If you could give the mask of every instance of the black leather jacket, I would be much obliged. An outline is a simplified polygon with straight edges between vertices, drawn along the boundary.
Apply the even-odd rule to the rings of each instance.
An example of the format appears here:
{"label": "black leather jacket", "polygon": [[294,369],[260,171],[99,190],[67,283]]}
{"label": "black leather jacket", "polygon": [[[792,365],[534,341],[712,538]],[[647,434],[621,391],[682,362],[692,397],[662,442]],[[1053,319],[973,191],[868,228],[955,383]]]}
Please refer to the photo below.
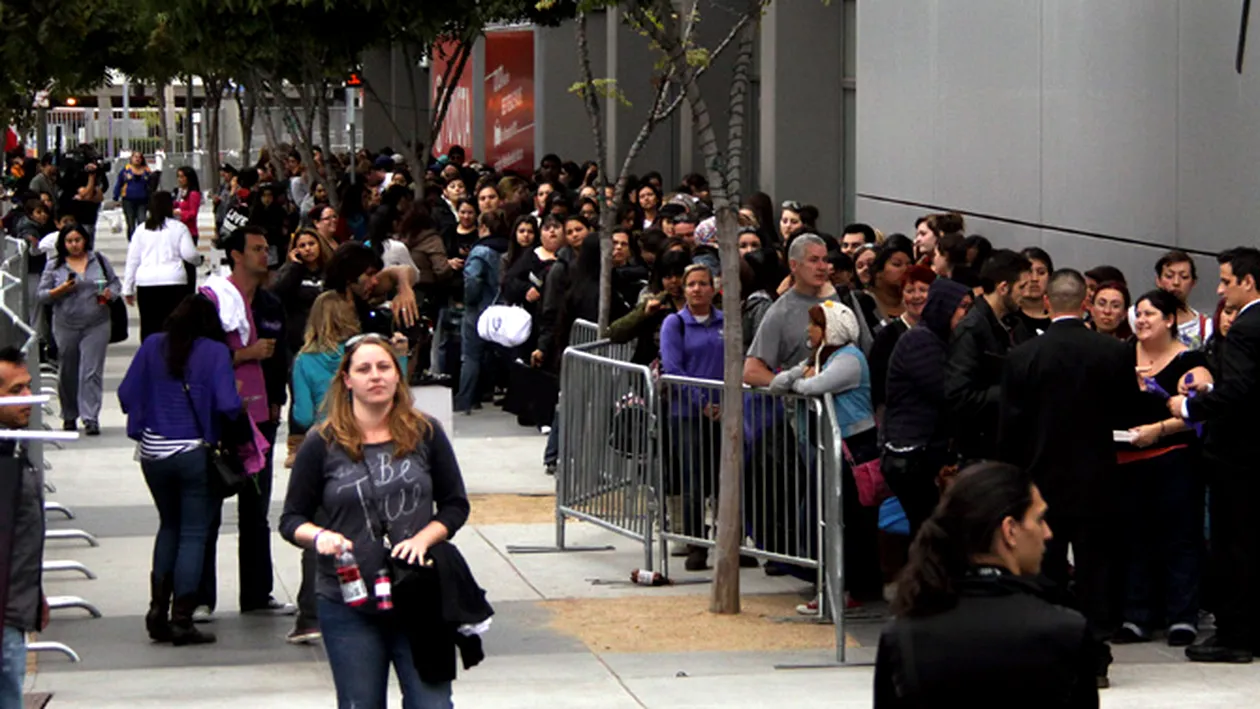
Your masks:
{"label": "black leather jacket", "polygon": [[955,582],[959,597],[956,607],[934,615],[897,618],[889,622],[881,634],[875,666],[874,709],[921,709],[941,707],[1048,709],[1096,709],[1098,702],[1093,656],[1084,616],[1058,603],[1051,591],[1033,579],[1015,576],[1003,569],[983,566]]}
{"label": "black leather jacket", "polygon": [[953,434],[955,446],[964,460],[995,458],[1000,388],[1004,362],[1010,348],[1030,338],[1022,324],[1017,321],[1009,328],[1000,321],[986,300],[979,298],[952,334],[945,374],[945,396],[955,428]]}

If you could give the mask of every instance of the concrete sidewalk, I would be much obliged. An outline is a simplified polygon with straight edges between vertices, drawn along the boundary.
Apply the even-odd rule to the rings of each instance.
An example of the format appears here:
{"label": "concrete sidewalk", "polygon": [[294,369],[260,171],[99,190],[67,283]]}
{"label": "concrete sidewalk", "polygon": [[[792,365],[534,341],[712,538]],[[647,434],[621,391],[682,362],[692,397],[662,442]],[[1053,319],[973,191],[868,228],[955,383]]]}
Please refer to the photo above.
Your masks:
{"label": "concrete sidewalk", "polygon": [[[699,608],[710,589],[706,583],[647,589],[619,583],[643,560],[640,546],[585,524],[569,524],[568,538],[571,544],[612,544],[612,552],[520,555],[508,554],[508,544],[554,544],[554,526],[544,513],[505,523],[468,525],[455,539],[498,612],[486,640],[487,660],[461,675],[454,688],[459,707],[633,708],[638,707],[870,707],[873,653],[879,622],[854,623],[850,628],[852,668],[775,669],[782,666],[826,666],[835,656],[830,645],[770,652],[759,648],[721,651],[622,652],[586,642],[588,628],[561,630],[555,604],[589,603],[591,608],[657,603],[685,595]],[[47,593],[81,595],[99,606],[105,617],[92,620],[79,610],[57,611],[44,639],[66,641],[83,656],[79,665],[55,655],[41,655],[27,689],[53,693],[52,709],[144,709],[150,707],[326,707],[335,705],[331,676],[321,647],[293,647],[283,641],[293,619],[246,617],[236,613],[235,508],[226,506],[219,556],[220,607],[213,627],[220,640],[214,645],[178,649],[149,643],[143,624],[156,513],[134,457],[114,391],[136,349],[135,341],[110,347],[103,435],[48,452],[57,493],[49,497],[72,508],[78,518],[67,522],[52,514],[51,528],[83,528],[99,536],[101,547],[91,549],[80,542],[50,541],[45,558],[81,560],[100,576],[95,581],[62,572],[45,576]],[[1248,666],[1193,666],[1164,646],[1117,647],[1112,689],[1104,692],[1103,707],[1240,707],[1253,705],[1260,688],[1260,673]],[[554,491],[554,481],[541,472],[542,436],[489,409],[455,421],[454,442],[469,492],[474,495],[539,495]],[[299,579],[298,550],[275,536],[273,546],[277,598],[294,601]],[[745,594],[761,597],[808,596],[808,586],[750,568],[741,576]],[[108,231],[99,237],[100,248],[118,264],[124,260],[126,239]],[[278,467],[272,520],[275,524],[288,473]],[[682,625],[662,632],[685,639],[690,629]],[[677,571],[676,578],[706,578]]]}

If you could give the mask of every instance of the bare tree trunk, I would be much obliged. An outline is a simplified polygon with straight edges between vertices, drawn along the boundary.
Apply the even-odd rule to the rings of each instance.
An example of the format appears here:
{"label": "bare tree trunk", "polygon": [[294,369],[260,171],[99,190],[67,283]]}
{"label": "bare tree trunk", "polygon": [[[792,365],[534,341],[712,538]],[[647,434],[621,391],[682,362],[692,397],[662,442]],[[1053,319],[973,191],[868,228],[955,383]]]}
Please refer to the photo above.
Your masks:
{"label": "bare tree trunk", "polygon": [[[586,12],[579,12],[575,28],[581,80],[583,84],[582,96],[596,146],[596,158],[599,174],[598,187],[601,197],[605,194],[609,179],[607,145],[591,66],[588,33],[588,16]],[[598,329],[601,334],[606,331],[610,323],[610,314],[613,270],[611,232],[615,218],[615,208],[605,204],[601,212],[599,240],[601,256],[601,266],[598,311]]]}
{"label": "bare tree trunk", "polygon": [[321,89],[317,96],[318,109],[321,128],[321,136],[322,148],[326,161],[331,151],[331,123],[330,100],[329,91],[332,90],[329,82],[326,80],[322,82]]}
{"label": "bare tree trunk", "polygon": [[167,154],[171,153],[170,140],[170,127],[167,118],[168,109],[169,107],[166,92],[167,85],[164,83],[154,85],[158,108],[158,122],[159,144],[163,152]]}
{"label": "bare tree trunk", "polygon": [[740,32],[739,44],[733,69],[733,74],[730,92],[726,179],[727,195],[729,200],[738,206],[742,200],[742,170],[747,103],[755,42],[758,25],[750,22]]}
{"label": "bare tree trunk", "polygon": [[237,107],[242,140],[241,168],[252,163],[251,155],[252,151],[252,130],[256,117],[258,100],[255,91],[247,87],[246,94],[243,99],[240,90],[234,91],[233,97]]}
{"label": "bare tree trunk", "polygon": [[203,76],[202,80],[205,93],[206,119],[206,148],[209,158],[208,162],[209,168],[208,182],[212,195],[217,193],[220,186],[220,112],[222,104],[223,83],[216,78]]}
{"label": "bare tree trunk", "polygon": [[[717,217],[720,260],[724,276],[723,293],[723,311],[731,314],[724,322],[724,382],[721,412],[722,430],[718,511],[717,556],[710,610],[717,613],[738,613],[740,608],[739,548],[742,540],[742,475],[743,425],[742,386],[743,364],[741,319],[736,315],[741,309],[739,289],[738,219],[730,200],[729,171],[720,150],[707,104],[700,90],[696,70],[689,64],[684,45],[670,38],[676,37],[676,20],[670,12],[660,14],[661,26],[654,31],[649,29],[680,79],[685,97],[692,111],[693,123],[710,184]],[[750,5],[739,24],[749,24],[759,16],[764,0],[750,0]],[[740,124],[735,132],[742,142],[742,114],[732,116],[732,121]]]}

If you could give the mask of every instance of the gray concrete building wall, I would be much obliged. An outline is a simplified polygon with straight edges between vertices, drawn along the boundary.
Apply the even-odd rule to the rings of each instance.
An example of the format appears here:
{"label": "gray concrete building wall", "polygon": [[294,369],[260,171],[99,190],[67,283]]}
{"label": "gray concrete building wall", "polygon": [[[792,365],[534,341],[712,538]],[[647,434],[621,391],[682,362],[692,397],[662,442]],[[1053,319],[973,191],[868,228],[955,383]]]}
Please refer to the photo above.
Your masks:
{"label": "gray concrete building wall", "polygon": [[858,67],[857,216],[887,231],[911,231],[915,216],[952,208],[968,214],[968,232],[983,233],[999,245],[1042,245],[1060,265],[1088,268],[1105,262],[1123,269],[1136,292],[1151,282],[1153,261],[1166,249],[1177,246],[1197,254],[1201,280],[1194,303],[1204,308],[1214,303],[1215,253],[1232,245],[1255,243],[1260,191],[1260,56],[1239,75],[1233,67],[1239,24],[1238,5],[1177,0],[1111,0],[1105,3],[1066,3],[1048,0],[906,0],[858,4]]}
{"label": "gray concrete building wall", "polygon": [[820,208],[820,229],[834,234],[844,225],[844,115],[842,69],[845,31],[843,3],[809,2],[773,2],[764,16],[760,40],[759,187],[777,201],[794,200]]}

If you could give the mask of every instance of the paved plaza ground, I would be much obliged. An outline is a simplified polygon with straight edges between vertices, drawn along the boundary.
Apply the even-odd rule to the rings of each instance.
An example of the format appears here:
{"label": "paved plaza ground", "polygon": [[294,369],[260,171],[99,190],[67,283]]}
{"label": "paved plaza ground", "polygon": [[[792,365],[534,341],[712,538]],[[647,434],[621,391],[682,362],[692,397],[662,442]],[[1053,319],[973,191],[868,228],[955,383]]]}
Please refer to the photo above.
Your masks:
{"label": "paved plaza ground", "polygon": [[[491,409],[455,421],[454,443],[474,505],[471,521],[455,539],[497,611],[482,665],[462,673],[454,688],[457,707],[633,708],[638,707],[869,707],[877,620],[857,620],[849,626],[849,667],[826,667],[835,657],[831,628],[791,621],[792,606],[810,592],[800,581],[767,577],[757,568],[742,571],[747,613],[735,619],[706,614],[709,585],[700,583],[645,589],[621,583],[643,559],[638,545],[584,524],[569,524],[570,544],[614,544],[613,552],[533,555],[511,555],[507,546],[555,543],[549,498],[554,482],[541,471],[542,436]],[[292,618],[243,617],[236,612],[235,508],[227,504],[219,548],[220,608],[213,626],[218,644],[185,648],[151,644],[144,631],[151,550],[158,517],[143,481],[114,393],[137,347],[138,322],[132,321],[133,341],[111,346],[106,371],[106,407],[101,418],[103,436],[70,443],[47,454],[57,492],[49,497],[72,508],[75,520],[50,516],[50,528],[81,528],[98,536],[99,548],[76,541],[49,541],[46,558],[80,560],[99,576],[93,581],[65,572],[45,576],[47,593],[82,595],[103,611],[99,620],[73,609],[56,611],[43,638],[71,644],[83,660],[75,665],[59,655],[41,654],[28,680],[28,691],[52,693],[51,709],[111,709],[257,707],[275,709],[335,706],[333,687],[323,648],[288,646],[283,640]],[[1260,703],[1260,666],[1208,666],[1188,664],[1179,652],[1154,644],[1117,648],[1112,687],[1102,695],[1106,708],[1252,707]],[[273,542],[277,598],[294,602],[299,580],[299,551],[276,536]],[[122,268],[126,238],[104,227],[97,246]],[[288,475],[278,466],[271,522],[275,526]],[[706,579],[709,574],[688,574],[673,563],[677,579]]]}

